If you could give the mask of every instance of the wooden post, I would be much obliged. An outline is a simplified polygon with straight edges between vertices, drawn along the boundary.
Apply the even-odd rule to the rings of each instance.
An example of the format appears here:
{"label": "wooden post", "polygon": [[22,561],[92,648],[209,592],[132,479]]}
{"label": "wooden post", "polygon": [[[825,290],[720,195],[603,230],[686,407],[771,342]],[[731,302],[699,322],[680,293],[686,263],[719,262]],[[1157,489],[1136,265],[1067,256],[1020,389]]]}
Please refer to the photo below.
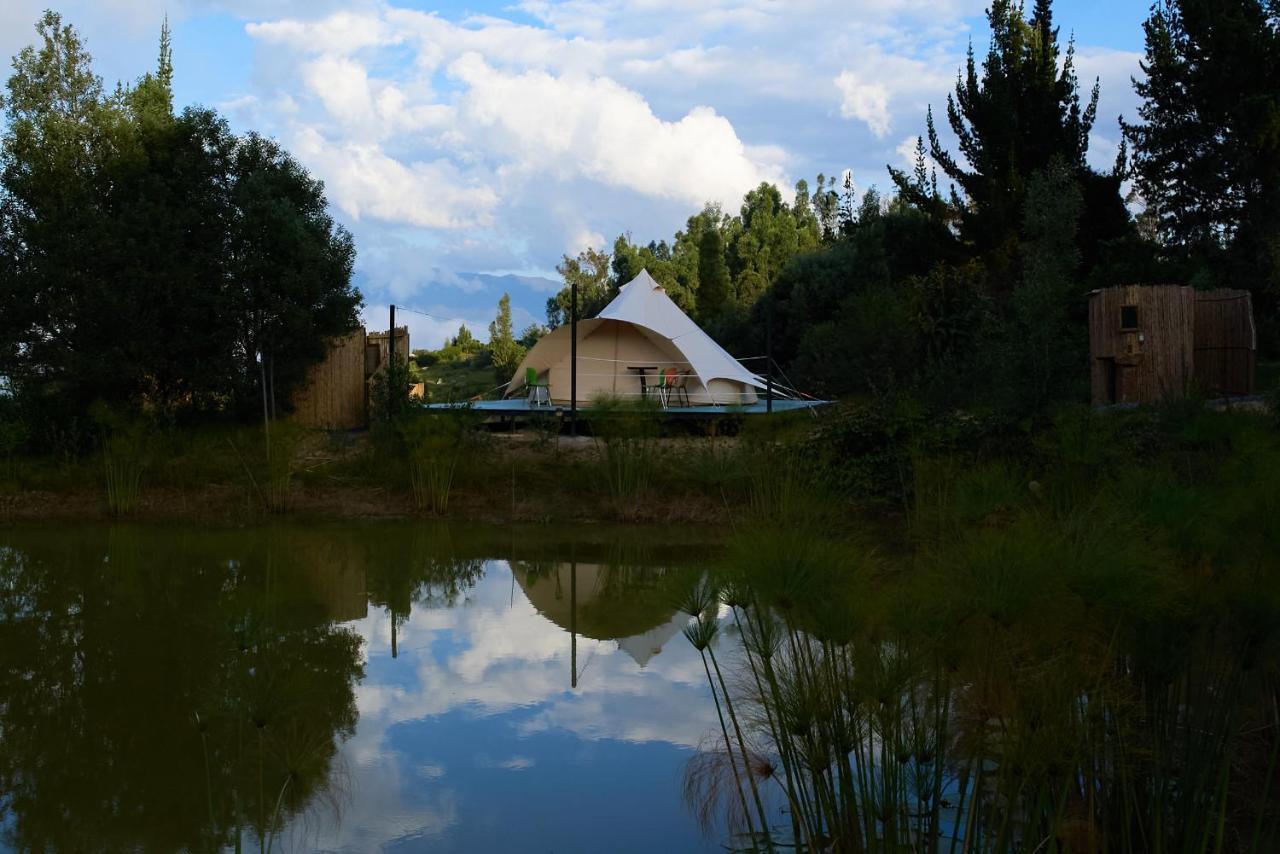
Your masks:
{"label": "wooden post", "polygon": [[[388,357],[387,364],[388,370],[393,362],[395,339],[395,304],[390,304],[390,331],[388,341]],[[390,375],[387,376],[389,381],[391,379]]]}
{"label": "wooden post", "polygon": [[570,313],[571,335],[571,399],[570,436],[576,436],[577,426],[577,374],[578,370],[577,347],[577,285],[576,279],[571,281],[571,300]]}

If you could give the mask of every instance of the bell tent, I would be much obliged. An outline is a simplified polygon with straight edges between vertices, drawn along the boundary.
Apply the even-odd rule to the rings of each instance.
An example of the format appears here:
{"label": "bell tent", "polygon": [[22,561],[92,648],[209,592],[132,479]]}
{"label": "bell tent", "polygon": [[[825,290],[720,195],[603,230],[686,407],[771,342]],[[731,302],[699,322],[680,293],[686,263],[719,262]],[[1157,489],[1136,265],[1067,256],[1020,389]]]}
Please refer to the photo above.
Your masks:
{"label": "bell tent", "polygon": [[[743,405],[755,403],[766,386],[765,380],[743,367],[684,313],[644,269],[634,279],[621,287],[618,294],[595,318],[578,321],[578,362],[577,395],[579,405],[603,396],[637,400],[643,395],[646,382],[650,386],[671,371],[679,373],[691,405]],[[525,357],[508,386],[507,397],[527,394],[526,381],[531,369],[539,386],[546,386],[552,403],[568,403],[571,396],[571,327],[567,323],[541,338]]]}

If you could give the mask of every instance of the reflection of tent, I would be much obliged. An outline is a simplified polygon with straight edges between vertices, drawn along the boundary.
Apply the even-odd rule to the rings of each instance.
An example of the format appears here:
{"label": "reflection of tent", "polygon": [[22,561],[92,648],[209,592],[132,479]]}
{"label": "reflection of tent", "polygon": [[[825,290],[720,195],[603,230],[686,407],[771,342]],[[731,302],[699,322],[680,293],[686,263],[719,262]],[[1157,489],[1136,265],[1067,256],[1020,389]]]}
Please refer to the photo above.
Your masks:
{"label": "reflection of tent", "polygon": [[629,655],[640,667],[644,667],[654,655],[658,654],[669,640],[681,631],[690,620],[685,614],[677,614],[669,620],[641,634],[635,635],[617,640],[618,647]]}
{"label": "reflection of tent", "polygon": [[[603,394],[635,400],[641,393],[639,374],[628,367],[648,366],[661,371],[671,368],[690,373],[687,389],[692,404],[749,404],[757,401],[756,389],[765,389],[765,381],[747,370],[696,325],[643,269],[595,318],[578,322],[578,399],[581,404]],[[552,401],[568,403],[571,393],[571,329],[567,323],[542,338],[527,354],[508,387],[508,396],[523,395],[527,368],[535,369],[540,383],[548,383]],[[649,382],[656,381],[656,371],[649,372]]]}
{"label": "reflection of tent", "polygon": [[[597,640],[613,640],[642,667],[682,628],[675,607],[668,602],[665,587],[654,583],[661,571],[592,564],[557,563],[545,570],[526,564],[512,564],[512,571],[528,600],[540,614],[566,631]],[[576,615],[571,606],[576,602]]]}

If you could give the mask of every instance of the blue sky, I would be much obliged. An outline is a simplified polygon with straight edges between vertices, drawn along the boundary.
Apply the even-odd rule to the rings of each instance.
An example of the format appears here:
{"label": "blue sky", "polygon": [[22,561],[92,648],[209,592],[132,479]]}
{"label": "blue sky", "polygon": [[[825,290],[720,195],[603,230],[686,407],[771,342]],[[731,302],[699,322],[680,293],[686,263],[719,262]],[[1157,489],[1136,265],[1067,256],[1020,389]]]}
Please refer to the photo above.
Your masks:
{"label": "blue sky", "polygon": [[[987,42],[983,0],[520,0],[509,2],[428,3],[399,0],[72,0],[59,9],[81,31],[105,80],[133,79],[154,65],[159,22],[167,12],[174,31],[176,100],[219,108],[238,130],[254,129],[280,139],[326,186],[335,217],[353,231],[360,255],[356,277],[366,296],[369,324],[378,325],[389,302],[418,307],[438,317],[409,316],[415,346],[435,346],[462,321],[483,330],[503,289],[510,286],[518,325],[541,318],[549,284],[534,278],[497,280],[468,273],[552,276],[560,255],[605,245],[627,230],[640,242],[669,237],[707,200],[736,211],[744,191],[766,179],[788,189],[799,179],[851,170],[856,187],[887,186],[886,164],[902,165],[930,103],[942,105],[970,40],[980,52]],[[1062,31],[1076,34],[1078,70],[1085,86],[1100,77],[1103,95],[1090,155],[1100,165],[1111,163],[1119,138],[1116,117],[1137,105],[1128,79],[1139,72],[1145,1],[1058,0],[1055,11]],[[50,0],[8,0],[0,11],[0,51],[9,56],[33,36],[32,24]]]}

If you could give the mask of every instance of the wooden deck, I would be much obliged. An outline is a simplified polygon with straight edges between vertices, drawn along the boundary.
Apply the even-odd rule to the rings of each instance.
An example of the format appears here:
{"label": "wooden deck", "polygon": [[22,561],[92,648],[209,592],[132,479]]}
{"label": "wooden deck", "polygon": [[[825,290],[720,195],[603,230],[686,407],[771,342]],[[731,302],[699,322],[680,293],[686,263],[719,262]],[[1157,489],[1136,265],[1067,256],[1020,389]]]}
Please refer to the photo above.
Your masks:
{"label": "wooden deck", "polygon": [[[424,409],[436,411],[470,408],[474,411],[500,417],[515,417],[539,414],[569,415],[570,406],[562,403],[533,405],[525,397],[499,400],[486,400],[452,403],[435,403],[421,404]],[[750,405],[706,405],[678,406],[656,409],[655,414],[672,419],[697,418],[710,418],[739,415],[762,415],[767,413],[766,402],[762,400]],[[819,400],[775,399],[773,403],[773,413],[779,413],[816,409],[831,402]],[[588,404],[578,406],[578,413],[583,416],[589,416],[593,408]]]}

